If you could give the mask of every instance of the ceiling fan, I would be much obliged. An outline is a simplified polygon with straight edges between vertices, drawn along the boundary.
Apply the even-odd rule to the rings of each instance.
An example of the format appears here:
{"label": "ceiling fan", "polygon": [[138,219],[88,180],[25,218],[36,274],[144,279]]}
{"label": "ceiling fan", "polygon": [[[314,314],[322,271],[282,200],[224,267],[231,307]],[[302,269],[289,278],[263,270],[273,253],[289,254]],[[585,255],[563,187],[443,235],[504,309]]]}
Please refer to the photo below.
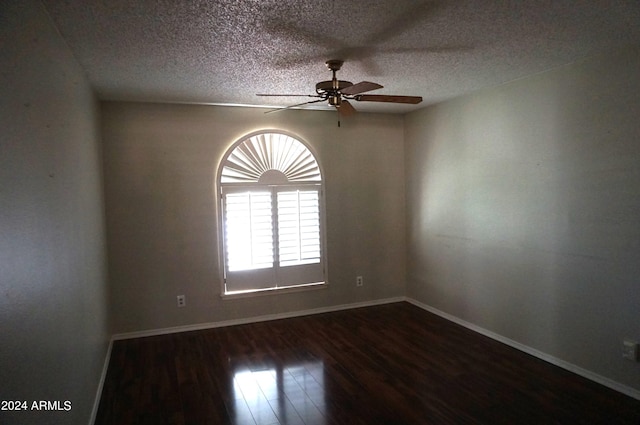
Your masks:
{"label": "ceiling fan", "polygon": [[332,73],[332,80],[323,81],[316,84],[316,94],[303,95],[299,94],[257,94],[257,96],[273,96],[288,97],[301,96],[315,98],[317,99],[273,110],[267,112],[273,112],[288,109],[305,105],[327,101],[329,105],[335,107],[341,116],[350,116],[357,111],[349,101],[360,101],[414,104],[422,103],[422,97],[418,96],[374,95],[364,93],[382,88],[383,86],[376,83],[365,81],[354,84],[348,81],[338,80],[335,73],[342,67],[344,61],[335,59],[326,61],[326,65]]}

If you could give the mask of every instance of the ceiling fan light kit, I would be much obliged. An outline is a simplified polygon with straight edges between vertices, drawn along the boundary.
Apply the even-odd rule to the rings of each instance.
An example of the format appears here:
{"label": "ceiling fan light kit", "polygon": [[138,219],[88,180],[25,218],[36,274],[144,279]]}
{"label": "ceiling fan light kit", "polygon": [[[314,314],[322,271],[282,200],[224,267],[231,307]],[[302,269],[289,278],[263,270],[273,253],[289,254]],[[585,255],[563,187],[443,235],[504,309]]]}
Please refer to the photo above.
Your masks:
{"label": "ceiling fan light kit", "polygon": [[[318,82],[315,87],[316,94],[305,95],[297,94],[290,95],[276,94],[256,94],[259,96],[300,96],[318,98],[314,100],[268,111],[266,113],[273,112],[325,101],[331,106],[335,107],[341,116],[349,116],[357,111],[349,101],[360,101],[392,103],[413,104],[417,104],[422,101],[422,97],[416,96],[376,95],[363,95],[363,93],[383,88],[381,84],[365,81],[354,84],[350,81],[338,80],[336,74],[341,68],[344,62],[338,59],[332,59],[325,62],[327,67],[332,73],[332,80]],[[340,126],[340,120],[337,125]]]}

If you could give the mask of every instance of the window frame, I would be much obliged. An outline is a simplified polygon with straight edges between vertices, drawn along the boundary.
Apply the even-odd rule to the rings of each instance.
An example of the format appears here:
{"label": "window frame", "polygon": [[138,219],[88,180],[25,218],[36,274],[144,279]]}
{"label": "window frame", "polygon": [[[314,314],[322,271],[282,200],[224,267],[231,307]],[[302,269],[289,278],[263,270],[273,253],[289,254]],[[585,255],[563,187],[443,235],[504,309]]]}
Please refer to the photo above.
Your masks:
{"label": "window frame", "polygon": [[[281,130],[260,130],[241,137],[228,148],[219,163],[215,182],[217,215],[218,251],[218,256],[220,280],[220,294],[222,298],[228,298],[249,297],[320,289],[328,287],[326,236],[324,173],[317,155],[309,144],[298,136]],[[315,263],[321,270],[322,279],[311,283],[302,283],[279,286],[279,282],[274,277],[273,284],[262,288],[231,291],[227,292],[227,283],[228,273],[225,221],[225,195],[229,193],[236,193],[248,190],[265,191],[271,191],[271,198],[273,214],[272,219],[272,233],[274,249],[273,267],[263,269],[256,269],[267,275],[271,271],[275,277],[279,269],[294,268],[302,269],[305,265],[285,266],[279,265],[279,260],[277,252],[278,238],[278,231],[277,196],[278,192],[290,190],[304,190],[304,188],[312,188],[318,192],[318,206],[320,254],[319,263]],[[312,155],[319,172],[319,180],[297,181],[298,180],[274,183],[269,181],[233,182],[222,182],[222,174],[228,159],[239,146],[257,136],[260,137],[265,135],[275,135],[288,137],[299,143]],[[247,269],[248,274],[254,270]]]}

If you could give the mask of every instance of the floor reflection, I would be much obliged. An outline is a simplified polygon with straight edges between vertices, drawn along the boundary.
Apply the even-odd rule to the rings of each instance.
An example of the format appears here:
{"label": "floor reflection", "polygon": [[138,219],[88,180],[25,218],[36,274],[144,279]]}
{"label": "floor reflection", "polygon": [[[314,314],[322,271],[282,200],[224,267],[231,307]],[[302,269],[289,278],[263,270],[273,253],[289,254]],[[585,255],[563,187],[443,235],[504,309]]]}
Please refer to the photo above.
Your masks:
{"label": "floor reflection", "polygon": [[233,379],[233,407],[235,423],[265,425],[277,424],[288,425],[323,425],[327,423],[325,416],[324,368],[322,361],[312,361],[286,365],[268,365],[262,360],[258,365],[253,365],[249,362],[232,362],[234,370]]}

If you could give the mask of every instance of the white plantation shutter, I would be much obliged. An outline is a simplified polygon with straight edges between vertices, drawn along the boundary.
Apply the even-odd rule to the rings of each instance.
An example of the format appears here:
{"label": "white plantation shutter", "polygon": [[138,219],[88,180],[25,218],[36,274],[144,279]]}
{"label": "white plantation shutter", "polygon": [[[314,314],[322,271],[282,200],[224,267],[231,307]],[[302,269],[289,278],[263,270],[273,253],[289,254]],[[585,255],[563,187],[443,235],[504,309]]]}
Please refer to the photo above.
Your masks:
{"label": "white plantation shutter", "polygon": [[276,269],[276,275],[278,286],[287,287],[305,284],[324,282],[324,270],[322,262],[322,253],[320,219],[320,191],[317,186],[301,189],[278,188],[277,197],[278,235],[278,250],[279,260]]}
{"label": "white plantation shutter", "polygon": [[279,266],[287,266],[314,263],[319,263],[321,252],[319,202],[319,194],[317,189],[305,190],[279,191],[277,195],[278,221],[278,232]]}
{"label": "white plantation shutter", "polygon": [[229,271],[243,270],[272,267],[274,258],[273,245],[272,204],[270,192],[257,192],[247,191],[238,193],[230,193],[225,196],[225,229],[227,262]]}
{"label": "white plantation shutter", "polygon": [[313,154],[299,141],[287,135],[275,133],[263,133],[251,137],[236,146],[224,161],[220,179],[221,183],[235,183],[258,182],[263,174],[270,170],[278,170],[285,176],[288,182],[319,182],[321,178],[319,166]]}
{"label": "white plantation shutter", "polygon": [[223,194],[225,251],[226,257],[225,265],[226,273],[225,279],[228,290],[241,291],[265,289],[272,286],[274,278],[274,247],[273,230],[272,197],[271,191],[247,190],[241,190]]}
{"label": "white plantation shutter", "polygon": [[222,219],[224,276],[225,294],[320,284],[325,283],[324,270],[322,198],[320,169],[312,153],[299,141],[287,135],[275,133],[262,133],[248,138],[234,147],[223,160],[219,183],[222,203]]}

